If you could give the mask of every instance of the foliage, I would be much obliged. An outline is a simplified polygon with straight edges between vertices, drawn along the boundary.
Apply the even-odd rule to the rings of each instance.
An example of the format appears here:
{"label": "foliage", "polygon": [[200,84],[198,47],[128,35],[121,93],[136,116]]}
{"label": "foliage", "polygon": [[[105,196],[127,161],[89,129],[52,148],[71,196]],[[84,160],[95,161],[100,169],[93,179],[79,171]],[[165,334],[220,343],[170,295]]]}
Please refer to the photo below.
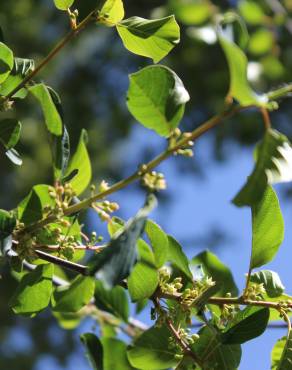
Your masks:
{"label": "foliage", "polygon": [[[67,35],[36,68],[32,60],[18,58],[4,41],[0,43],[0,141],[8,158],[15,164],[21,165],[21,157],[15,149],[21,137],[22,125],[19,121],[18,102],[32,95],[41,108],[52,149],[53,184],[36,184],[14,210],[0,210],[0,258],[18,280],[18,284],[8,304],[15,314],[33,317],[48,307],[63,328],[72,328],[87,316],[94,318],[102,329],[100,337],[91,332],[80,335],[93,369],[122,369],[151,369],[237,369],[241,359],[241,344],[263,335],[275,310],[288,326],[287,337],[278,341],[272,353],[272,369],[287,369],[291,368],[291,325],[289,317],[292,303],[277,273],[268,270],[252,271],[275,259],[284,237],[284,222],[276,192],[271,186],[276,183],[291,181],[291,145],[287,136],[272,128],[269,113],[279,108],[277,101],[292,90],[290,85],[258,95],[248,80],[248,58],[244,48],[255,54],[262,54],[270,50],[273,40],[270,31],[260,28],[249,38],[245,22],[255,25],[263,23],[262,8],[252,1],[241,1],[239,8],[240,15],[233,12],[222,14],[207,1],[190,4],[170,1],[169,5],[177,14],[183,24],[198,24],[206,22],[216,38],[226,58],[230,79],[229,89],[219,113],[191,132],[182,132],[179,128],[190,95],[178,75],[170,68],[161,64],[148,66],[130,74],[126,105],[134,118],[145,127],[154,131],[165,140],[166,150],[147,163],[141,163],[134,173],[111,186],[104,180],[97,186],[91,184],[89,197],[79,198],[89,187],[92,177],[92,167],[87,148],[88,138],[86,131],[82,128],[76,151],[71,156],[69,134],[67,130],[60,97],[52,88],[39,81],[38,74],[70,40],[91,24],[116,30],[126,49],[135,54],[146,57],[157,63],[167,56],[180,40],[180,28],[174,16],[170,14],[154,20],[137,17],[125,18],[124,5],[121,0],[108,0],[79,21],[78,10],[71,10],[72,0],[54,0],[55,7],[68,15],[71,29]],[[253,108],[262,115],[265,132],[255,151],[255,166],[246,183],[233,200],[236,207],[247,206],[251,209],[252,235],[251,255],[244,292],[240,296],[231,271],[212,252],[204,251],[189,260],[179,242],[148,217],[157,203],[156,195],[167,187],[164,175],[155,171],[155,167],[172,155],[192,158],[194,141],[227,118]],[[146,192],[145,205],[127,222],[111,215],[119,209],[119,204],[108,200],[108,196],[126,187],[138,179]],[[101,222],[108,222],[109,241],[100,246],[101,238],[94,232],[87,236],[82,230],[81,211],[89,208],[97,212]],[[129,298],[138,313],[146,307],[148,301],[151,305],[151,318],[155,323],[149,328],[130,318]],[[122,329],[131,339],[129,345],[117,334]],[[197,333],[192,328],[193,319],[200,325]],[[68,279],[62,269],[70,270],[72,274]],[[189,13],[197,11],[199,15],[194,17]]]}

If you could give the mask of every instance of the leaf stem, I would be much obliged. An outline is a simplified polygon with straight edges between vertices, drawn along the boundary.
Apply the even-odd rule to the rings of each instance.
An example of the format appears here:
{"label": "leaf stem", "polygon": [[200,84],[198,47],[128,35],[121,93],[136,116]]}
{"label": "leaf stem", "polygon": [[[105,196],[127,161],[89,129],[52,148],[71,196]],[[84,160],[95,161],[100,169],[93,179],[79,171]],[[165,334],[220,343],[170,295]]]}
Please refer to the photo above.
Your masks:
{"label": "leaf stem", "polygon": [[187,343],[181,338],[179,333],[176,329],[170,318],[164,311],[161,307],[158,297],[154,297],[152,300],[157,311],[158,312],[163,314],[164,316],[165,322],[172,335],[182,350],[185,355],[191,357],[195,362],[197,364],[201,367],[203,367],[201,362],[197,356],[191,349]]}
{"label": "leaf stem", "polygon": [[262,115],[266,131],[267,130],[268,130],[272,127],[270,118],[269,113],[267,109],[262,107],[261,110]]}
{"label": "leaf stem", "polygon": [[73,29],[60,41],[57,44],[45,58],[41,61],[39,65],[20,82],[9,94],[2,98],[2,101],[5,102],[12,98],[16,93],[26,85],[29,81],[33,79],[33,77],[39,73],[43,68],[45,66],[62,50],[64,46],[82,30],[89,24],[94,21],[98,19],[98,14],[96,10],[93,10]]}

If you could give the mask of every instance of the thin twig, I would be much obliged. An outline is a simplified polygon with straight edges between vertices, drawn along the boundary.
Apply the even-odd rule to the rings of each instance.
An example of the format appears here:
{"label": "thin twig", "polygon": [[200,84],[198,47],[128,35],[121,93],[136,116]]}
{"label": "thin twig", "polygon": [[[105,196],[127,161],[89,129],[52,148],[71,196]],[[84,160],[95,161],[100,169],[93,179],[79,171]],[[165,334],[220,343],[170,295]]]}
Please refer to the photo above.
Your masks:
{"label": "thin twig", "polygon": [[159,313],[164,313],[164,319],[167,326],[179,346],[182,350],[184,354],[185,355],[191,357],[195,362],[197,364],[202,368],[202,364],[200,360],[197,356],[191,349],[187,343],[180,337],[179,333],[174,326],[174,325],[169,317],[163,310],[161,307],[159,300],[157,297],[153,297],[153,302],[156,309]]}
{"label": "thin twig", "polygon": [[39,65],[20,82],[8,95],[2,98],[2,102],[8,101],[10,99],[21,89],[39,73],[63,48],[64,46],[90,23],[97,20],[97,11],[93,10],[84,20],[80,22],[78,26],[74,29],[73,29],[59,42],[57,44],[45,58],[41,61]]}
{"label": "thin twig", "polygon": [[[145,165],[148,171],[152,170],[169,157],[180,149],[186,146],[189,141],[195,141],[205,133],[219,124],[226,119],[231,117],[237,113],[251,108],[255,108],[255,106],[248,106],[246,107],[237,107],[231,110],[225,111],[223,113],[216,115],[205,122],[200,126],[191,132],[189,136],[182,139],[174,146],[170,148],[168,148],[152,160]],[[118,191],[126,187],[140,178],[140,172],[138,169],[130,176],[118,182],[106,190],[99,193],[76,204],[71,206],[64,210],[64,215],[68,216],[91,206],[92,203]],[[56,216],[51,215],[33,224],[27,226],[18,233],[19,238],[20,236],[26,233],[32,233],[52,222],[56,220]]]}

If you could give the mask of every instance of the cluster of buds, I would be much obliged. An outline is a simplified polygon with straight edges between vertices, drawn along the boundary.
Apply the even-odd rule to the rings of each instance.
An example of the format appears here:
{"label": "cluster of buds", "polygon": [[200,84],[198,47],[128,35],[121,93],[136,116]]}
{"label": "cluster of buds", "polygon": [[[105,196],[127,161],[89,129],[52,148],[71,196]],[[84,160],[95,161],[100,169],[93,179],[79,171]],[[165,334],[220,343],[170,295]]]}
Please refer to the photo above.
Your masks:
{"label": "cluster of buds", "polygon": [[[192,333],[190,329],[179,328],[177,331],[178,336],[179,336],[181,341],[188,345],[192,345],[199,339],[199,335],[196,333]],[[183,354],[179,352],[181,352],[181,348],[174,337],[171,335],[168,339],[168,343],[169,349],[173,350],[177,352],[176,359],[180,360],[181,358],[182,360]]]}
{"label": "cluster of buds", "polygon": [[5,111],[3,112],[11,110],[14,103],[14,101],[12,100],[7,100],[6,97],[0,97],[0,111]]}
{"label": "cluster of buds", "polygon": [[78,241],[77,241],[75,236],[70,235],[68,236],[64,235],[63,231],[61,227],[55,227],[51,230],[51,234],[53,238],[53,242],[58,246],[57,252],[59,257],[63,257],[68,260],[72,260],[74,256],[75,250],[75,249],[78,245]]}
{"label": "cluster of buds", "polygon": [[161,292],[166,294],[170,294],[172,295],[177,293],[181,290],[183,286],[182,282],[182,278],[180,277],[175,278],[172,282],[169,282],[170,278],[170,270],[165,267],[166,268],[161,268],[159,271],[159,284]]}
{"label": "cluster of buds", "polygon": [[191,288],[187,288],[184,290],[180,299],[182,305],[189,307],[194,304],[195,304],[196,300],[207,290],[213,286],[215,285],[215,283],[212,279],[211,277],[205,277],[205,278],[199,281],[195,281],[193,287]]}
{"label": "cluster of buds", "polygon": [[32,237],[32,239],[28,234],[26,238],[26,236],[22,238],[20,242],[17,245],[17,254],[20,260],[22,260],[26,259],[27,261],[31,261],[35,259],[36,259],[35,249],[36,247],[36,237]]}
{"label": "cluster of buds", "polygon": [[[221,310],[220,321],[218,324],[219,326],[226,327],[228,321],[232,320],[235,316],[240,310],[240,309],[239,305],[225,304],[221,306]],[[231,293],[227,293],[225,297],[229,298],[231,297]]]}
{"label": "cluster of buds", "polygon": [[255,300],[261,300],[266,291],[263,284],[250,283],[247,288],[244,294],[244,295],[246,299]]}
{"label": "cluster of buds", "polygon": [[45,216],[53,215],[57,217],[57,219],[61,219],[64,213],[64,210],[67,209],[72,200],[76,194],[75,193],[70,183],[66,183],[63,187],[63,185],[56,185],[56,187],[49,186],[49,195],[52,200],[54,200],[54,205],[46,205],[43,210]]}
{"label": "cluster of buds", "polygon": [[163,174],[155,171],[150,171],[152,172],[147,172],[144,174],[143,175],[141,179],[141,184],[150,190],[153,191],[165,190],[167,186],[166,185],[166,181]]}
{"label": "cluster of buds", "polygon": [[76,9],[73,11],[71,11],[68,7],[68,13],[70,21],[71,28],[74,30],[77,28],[77,20],[79,13],[77,9]]}
{"label": "cluster of buds", "polygon": [[280,317],[285,319],[285,314],[290,313],[292,312],[292,300],[288,299],[289,300],[283,300],[278,301],[278,302]]}
{"label": "cluster of buds", "polygon": [[169,147],[170,149],[175,147],[181,143],[184,142],[185,144],[180,146],[180,148],[175,151],[174,150],[174,155],[182,155],[186,157],[193,157],[194,154],[192,148],[194,144],[194,143],[191,139],[192,134],[189,132],[182,133],[177,127],[172,133],[169,138]]}
{"label": "cluster of buds", "polygon": [[119,207],[118,203],[114,202],[111,202],[107,200],[100,202],[96,202],[92,204],[92,208],[96,211],[101,220],[101,221],[105,221],[110,222],[111,218],[111,214],[119,209]]}

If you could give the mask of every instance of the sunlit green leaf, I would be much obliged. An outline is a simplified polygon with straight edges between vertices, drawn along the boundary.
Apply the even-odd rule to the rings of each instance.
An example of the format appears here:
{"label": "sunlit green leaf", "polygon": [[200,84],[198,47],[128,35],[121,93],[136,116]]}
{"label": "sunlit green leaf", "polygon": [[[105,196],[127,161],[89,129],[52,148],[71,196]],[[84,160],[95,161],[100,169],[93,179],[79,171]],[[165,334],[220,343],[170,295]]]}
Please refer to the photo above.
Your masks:
{"label": "sunlit green leaf", "polygon": [[173,265],[185,274],[188,278],[192,280],[193,278],[192,273],[190,269],[188,259],[184,253],[182,248],[176,239],[169,235],[168,238],[168,256],[167,261],[171,262],[172,266]]}
{"label": "sunlit green leaf", "polygon": [[155,291],[158,285],[159,279],[158,275],[158,271],[153,266],[148,264],[144,261],[138,261],[135,265],[128,279],[128,287],[129,291],[132,301],[138,301],[145,298],[149,298]]}
{"label": "sunlit green leaf", "polygon": [[46,125],[48,130],[53,134],[59,136],[62,134],[62,120],[52,98],[47,86],[41,83],[29,87],[29,91],[33,94],[40,104],[44,115]]}
{"label": "sunlit green leaf", "polygon": [[52,290],[52,286],[53,264],[43,264],[38,266],[37,266],[35,270],[23,276],[12,297],[9,303],[9,305],[15,313],[20,314],[24,314],[29,315],[40,311],[47,307],[50,301]]}
{"label": "sunlit green leaf", "polygon": [[256,204],[252,207],[252,245],[251,268],[259,267],[271,261],[278,251],[284,237],[284,221],[281,212],[278,199],[275,192],[271,187],[268,187],[261,201]]}
{"label": "sunlit green leaf", "polygon": [[60,10],[64,10],[64,11],[66,10],[73,5],[74,1],[75,0],[54,0],[55,6]]}
{"label": "sunlit green leaf", "polygon": [[10,73],[13,67],[13,54],[12,52],[4,43],[0,42],[0,83],[4,82]]}
{"label": "sunlit green leaf", "polygon": [[281,296],[285,289],[285,288],[282,283],[279,276],[276,272],[269,270],[263,270],[255,272],[250,276],[250,281],[259,284],[263,284],[264,287],[268,296],[273,298]]}
{"label": "sunlit green leaf", "polygon": [[79,326],[80,323],[84,315],[85,314],[81,314],[82,310],[78,312],[73,313],[71,312],[57,312],[52,310],[52,313],[54,317],[55,317],[57,321],[59,326],[63,329],[68,330],[72,330]]}
{"label": "sunlit green leaf", "polygon": [[153,195],[149,195],[146,202],[145,206],[139,210],[136,216],[132,219],[128,221],[128,223],[113,236],[108,246],[95,256],[92,259],[89,264],[89,271],[91,275],[95,275],[97,279],[102,280],[107,288],[109,288],[119,283],[124,279],[128,277],[137,259],[137,254],[136,245],[138,240],[143,233],[148,214],[152,211],[156,204],[156,199]]}
{"label": "sunlit green leaf", "polygon": [[152,58],[155,63],[159,62],[162,59],[172,50],[175,45],[179,43],[180,37],[180,29],[173,15],[165,18],[150,20],[138,17],[132,17],[117,24],[117,29],[125,47],[130,51],[136,54]]}
{"label": "sunlit green leaf", "polygon": [[76,312],[89,303],[92,298],[94,294],[94,290],[95,284],[94,280],[90,277],[84,277],[80,275],[74,279],[70,285],[63,286],[56,288],[53,294],[52,301],[53,310],[60,312]]}
{"label": "sunlit green leaf", "polygon": [[250,340],[261,335],[265,330],[267,326],[269,319],[269,308],[255,307],[247,307],[242,311],[238,312],[230,326],[224,332],[221,337],[222,342],[225,344],[240,344]]}
{"label": "sunlit green leaf", "polygon": [[129,314],[129,307],[128,298],[125,290],[121,286],[117,286],[109,290],[104,288],[101,281],[96,281],[95,294],[95,303],[97,307],[103,310],[111,313],[117,317],[127,322]]}
{"label": "sunlit green leaf", "polygon": [[252,173],[248,178],[247,182],[233,200],[233,203],[238,206],[242,206],[247,205],[251,206],[261,200],[268,184],[271,185],[275,183],[288,182],[292,180],[292,147],[287,137],[275,130],[269,129],[265,134],[264,138],[258,145],[256,151],[256,163]]}
{"label": "sunlit green leaf", "polygon": [[[219,41],[224,52],[228,63],[230,76],[230,84],[229,91],[228,95],[233,98],[239,102],[241,106],[256,105],[260,106],[264,106],[267,102],[267,98],[264,96],[260,96],[256,94],[250,86],[247,76],[247,65],[248,61],[246,56],[239,46],[235,43],[232,36],[233,34],[233,27],[231,22],[226,21],[225,28],[223,32],[223,24],[218,29],[218,35]],[[234,17],[230,20],[234,23]]]}
{"label": "sunlit green leaf", "polygon": [[123,1],[121,0],[106,0],[101,10],[100,11],[99,18],[101,19],[99,22],[104,24],[110,27],[114,26],[124,18],[124,10]]}
{"label": "sunlit green leaf", "polygon": [[278,340],[272,351],[271,356],[272,363],[271,370],[290,370],[292,366],[292,333],[291,329],[287,337],[283,337],[282,339]]}
{"label": "sunlit green leaf", "polygon": [[163,265],[167,259],[168,253],[168,239],[167,235],[156,223],[151,220],[147,220],[145,231],[150,241],[150,243],[154,253],[156,266],[159,268],[163,266]]}
{"label": "sunlit green leaf", "polygon": [[76,194],[76,195],[80,195],[88,186],[91,180],[92,172],[90,160],[86,146],[87,142],[87,134],[85,130],[82,130],[77,148],[69,164],[65,176],[69,175],[73,170],[78,170],[77,175],[73,177],[73,178],[70,182]]}
{"label": "sunlit green leaf", "polygon": [[185,103],[189,100],[189,95],[179,77],[173,71],[166,67],[160,65],[158,66],[150,66],[130,75],[130,84],[127,97],[128,108],[134,117],[147,128],[152,129],[162,136],[168,136],[178,125],[184,114]]}
{"label": "sunlit green leaf", "polygon": [[169,347],[169,338],[171,334],[168,329],[164,326],[160,327],[153,327],[143,333],[133,344],[128,351],[128,357],[131,365],[140,369],[154,370],[167,369],[173,367],[177,364],[178,360],[175,359],[175,351]]}

